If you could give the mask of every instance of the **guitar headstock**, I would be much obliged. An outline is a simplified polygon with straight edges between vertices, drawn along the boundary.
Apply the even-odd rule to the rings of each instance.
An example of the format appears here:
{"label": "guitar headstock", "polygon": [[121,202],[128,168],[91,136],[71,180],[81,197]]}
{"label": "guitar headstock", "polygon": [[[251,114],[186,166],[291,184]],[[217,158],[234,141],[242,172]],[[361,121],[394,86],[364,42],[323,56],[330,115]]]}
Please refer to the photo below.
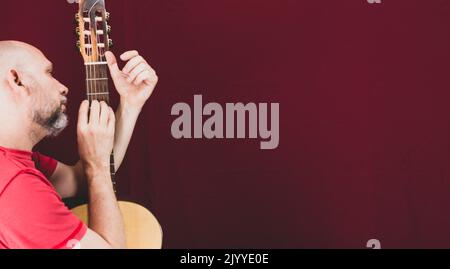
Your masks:
{"label": "guitar headstock", "polygon": [[105,62],[105,52],[109,50],[112,46],[112,40],[108,38],[111,28],[108,24],[109,14],[105,8],[105,0],[80,0],[79,5],[79,10],[75,17],[75,19],[77,26],[75,31],[79,39],[77,45],[83,57],[85,63],[90,63]]}

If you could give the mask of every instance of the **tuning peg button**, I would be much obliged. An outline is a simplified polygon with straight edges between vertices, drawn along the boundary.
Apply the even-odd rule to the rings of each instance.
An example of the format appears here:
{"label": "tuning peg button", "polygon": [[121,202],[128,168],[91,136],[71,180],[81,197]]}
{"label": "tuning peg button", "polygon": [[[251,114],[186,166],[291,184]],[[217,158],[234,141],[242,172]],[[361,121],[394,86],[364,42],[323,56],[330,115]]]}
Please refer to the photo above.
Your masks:
{"label": "tuning peg button", "polygon": [[111,13],[107,12],[105,14],[105,19],[108,20],[110,19],[110,14]]}
{"label": "tuning peg button", "polygon": [[77,41],[76,44],[77,49],[80,50],[81,46],[81,42],[79,41]]}
{"label": "tuning peg button", "polygon": [[112,39],[108,39],[108,44],[109,48],[113,48],[114,46],[113,40]]}
{"label": "tuning peg button", "polygon": [[80,20],[80,18],[79,13],[76,13],[74,19],[74,24],[77,25],[79,24]]}

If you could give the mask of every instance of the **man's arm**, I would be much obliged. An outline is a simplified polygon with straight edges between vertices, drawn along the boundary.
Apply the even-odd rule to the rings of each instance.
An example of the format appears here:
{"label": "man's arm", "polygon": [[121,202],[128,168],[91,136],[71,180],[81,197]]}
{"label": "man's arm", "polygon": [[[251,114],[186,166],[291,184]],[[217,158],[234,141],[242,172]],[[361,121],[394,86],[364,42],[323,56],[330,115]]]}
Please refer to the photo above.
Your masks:
{"label": "man's arm", "polygon": [[88,188],[89,198],[89,229],[87,233],[80,242],[81,248],[126,248],[123,219],[113,189],[109,168],[109,157],[113,148],[114,138],[115,119],[113,110],[104,102],[93,101],[89,113],[89,101],[84,101],[80,108],[77,130],[77,135],[78,147],[82,164],[85,171]]}
{"label": "man's arm", "polygon": [[[129,51],[124,53],[120,56],[121,60],[128,62],[121,71],[119,68],[115,56],[108,51],[106,55],[111,75],[116,89],[120,96],[120,104],[116,112],[116,125],[114,146],[115,162],[116,172],[121,165],[128,147],[130,141],[139,115],[145,103],[151,95],[158,81],[156,73],[142,56],[136,51]],[[71,166],[58,162],[56,170],[50,179],[58,192],[63,198],[67,198],[86,193],[86,177],[84,169],[80,161],[73,166]]]}
{"label": "man's arm", "polygon": [[55,188],[58,194],[63,198],[71,198],[86,192],[86,178],[83,167],[81,161],[78,161],[75,166],[70,166],[59,161],[54,172],[49,179],[52,184]]}

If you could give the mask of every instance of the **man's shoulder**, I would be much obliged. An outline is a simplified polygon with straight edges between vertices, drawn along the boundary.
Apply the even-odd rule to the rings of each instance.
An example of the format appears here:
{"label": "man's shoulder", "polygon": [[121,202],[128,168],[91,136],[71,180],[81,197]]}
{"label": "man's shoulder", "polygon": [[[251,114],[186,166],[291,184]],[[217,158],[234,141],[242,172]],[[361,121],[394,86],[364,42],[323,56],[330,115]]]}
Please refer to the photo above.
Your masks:
{"label": "man's shoulder", "polygon": [[0,196],[7,186],[15,179],[19,177],[25,177],[23,176],[31,177],[35,177],[41,180],[46,178],[41,172],[36,169],[27,166],[7,156],[0,154]]}

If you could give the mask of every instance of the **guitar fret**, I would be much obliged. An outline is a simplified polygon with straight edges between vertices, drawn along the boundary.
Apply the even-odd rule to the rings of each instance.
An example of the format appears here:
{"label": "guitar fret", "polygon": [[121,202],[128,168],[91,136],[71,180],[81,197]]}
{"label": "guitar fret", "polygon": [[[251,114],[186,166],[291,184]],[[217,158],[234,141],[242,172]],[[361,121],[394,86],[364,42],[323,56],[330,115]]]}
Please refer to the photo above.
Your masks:
{"label": "guitar fret", "polygon": [[107,62],[101,61],[97,62],[86,62],[85,65],[107,65]]}
{"label": "guitar fret", "polygon": [[108,80],[108,78],[86,78],[87,81],[91,81],[104,80]]}
{"label": "guitar fret", "polygon": [[100,92],[98,93],[87,93],[88,96],[99,95],[107,95],[110,93],[108,92]]}

